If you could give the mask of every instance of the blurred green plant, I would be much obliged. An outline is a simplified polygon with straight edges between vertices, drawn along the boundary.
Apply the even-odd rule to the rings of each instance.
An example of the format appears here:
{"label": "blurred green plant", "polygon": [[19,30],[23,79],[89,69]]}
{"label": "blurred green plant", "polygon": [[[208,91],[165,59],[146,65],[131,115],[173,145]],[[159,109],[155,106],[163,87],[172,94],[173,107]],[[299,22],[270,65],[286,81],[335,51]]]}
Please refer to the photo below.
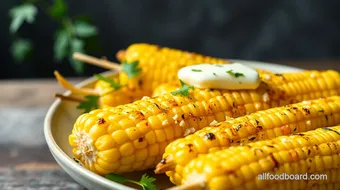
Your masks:
{"label": "blurred green plant", "polygon": [[68,58],[72,66],[77,73],[83,73],[84,69],[84,64],[76,60],[72,59],[72,54],[75,52],[87,53],[85,51],[86,39],[93,37],[98,35],[98,29],[87,20],[80,16],[76,17],[70,17],[68,11],[68,6],[64,0],[53,0],[53,4],[47,4],[46,1],[40,0],[26,0],[21,4],[10,9],[9,11],[9,15],[11,19],[9,30],[13,37],[11,48],[11,54],[16,62],[21,62],[28,58],[33,49],[33,43],[31,40],[20,37],[18,33],[21,26],[25,23],[31,24],[35,22],[39,10],[41,10],[54,21],[57,22],[59,27],[54,36],[54,46],[53,48],[55,61],[60,62],[66,58]]}

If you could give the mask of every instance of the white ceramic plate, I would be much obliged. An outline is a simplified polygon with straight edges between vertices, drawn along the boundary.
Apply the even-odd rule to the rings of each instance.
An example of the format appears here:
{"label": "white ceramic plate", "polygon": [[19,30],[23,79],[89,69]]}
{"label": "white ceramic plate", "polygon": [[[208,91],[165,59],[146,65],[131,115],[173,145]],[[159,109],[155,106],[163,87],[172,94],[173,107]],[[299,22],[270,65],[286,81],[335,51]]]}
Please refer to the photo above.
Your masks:
{"label": "white ceramic plate", "polygon": [[[44,121],[44,134],[49,148],[53,156],[59,165],[77,182],[90,189],[102,189],[109,190],[116,189],[120,190],[127,189],[132,189],[132,188],[108,180],[78,165],[72,158],[71,146],[68,143],[68,137],[71,132],[74,123],[76,119],[82,112],[76,109],[76,104],[71,102],[56,100],[49,109]],[[289,72],[294,72],[301,71],[302,69],[280,65],[268,63],[238,60],[231,60],[233,61],[249,65],[255,68],[264,69],[278,73]],[[151,170],[146,172],[150,175],[157,177],[157,187],[164,189],[173,186],[165,175],[154,175]],[[96,79],[93,77],[82,82],[76,86],[83,87],[92,87]],[[133,172],[124,175],[129,178],[138,180],[145,172]],[[112,75],[112,72],[107,72],[103,75]],[[65,95],[69,95],[71,93],[66,91]]]}

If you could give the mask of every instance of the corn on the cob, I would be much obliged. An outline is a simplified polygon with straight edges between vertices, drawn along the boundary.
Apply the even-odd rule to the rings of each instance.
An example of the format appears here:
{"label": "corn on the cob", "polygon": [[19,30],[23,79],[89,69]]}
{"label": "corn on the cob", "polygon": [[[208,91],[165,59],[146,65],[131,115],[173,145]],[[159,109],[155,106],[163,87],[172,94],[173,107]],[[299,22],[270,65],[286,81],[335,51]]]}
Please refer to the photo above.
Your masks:
{"label": "corn on the cob", "polygon": [[255,113],[234,119],[230,119],[224,122],[218,123],[205,128],[183,138],[175,140],[166,147],[163,158],[157,166],[155,171],[158,173],[166,171],[172,182],[176,184],[180,184],[181,174],[184,166],[191,160],[202,154],[213,152],[233,146],[242,145],[255,141],[275,138],[278,136],[311,130],[322,127],[334,126],[340,123],[340,96],[336,96],[327,98],[304,102],[281,107],[273,108],[267,110],[255,112]]}
{"label": "corn on the cob", "polygon": [[[315,130],[288,136],[282,136],[269,140],[259,141],[242,146],[237,146],[200,156],[187,164],[183,169],[183,175],[182,184],[200,184],[202,188],[207,188],[212,190],[219,189],[275,189],[279,187],[283,189],[302,189],[310,187],[314,184],[318,184],[339,183],[340,163],[340,126],[326,128],[320,128]],[[285,173],[288,174],[328,174],[327,179],[323,180],[310,180],[306,181],[300,180],[261,180],[262,173],[281,174]]]}
{"label": "corn on the cob", "polygon": [[[110,84],[104,81],[99,81],[95,86],[94,92],[99,95],[104,91],[106,92],[113,91],[110,93],[105,94],[105,96],[100,98],[100,107],[115,106],[133,102],[140,99],[144,96],[151,96],[154,89],[161,84],[178,80],[177,73],[181,67],[202,63],[206,63],[225,64],[229,63],[228,61],[194,53],[148,44],[133,44],[128,47],[126,51],[118,57],[120,61],[126,61],[128,64],[133,62],[138,61],[138,66],[141,70],[141,72],[137,77],[131,78],[123,71],[120,72],[119,77],[119,83],[127,86],[114,91],[110,88]],[[80,89],[73,91],[75,88],[67,88],[75,93],[88,94]],[[65,79],[64,82],[68,82]],[[62,84],[62,86],[66,86]]]}
{"label": "corn on the cob", "polygon": [[181,86],[177,83],[164,83],[166,84],[162,84],[155,88],[153,92],[152,97],[158,96],[168,93],[178,90],[180,87]]}
{"label": "corn on the cob", "polygon": [[[183,51],[160,46],[142,43],[137,44],[133,44],[128,47],[123,55],[118,54],[117,58],[121,61],[125,61],[128,63],[138,61],[138,65],[142,70],[138,78],[139,81],[138,86],[144,90],[147,96],[151,96],[153,90],[160,84],[175,81],[177,81],[177,73],[180,68],[191,65],[201,63],[217,63],[225,64],[230,62],[223,59],[219,59],[190,52]],[[121,72],[120,75],[120,81],[128,81],[127,73]]]}
{"label": "corn on the cob", "polygon": [[225,90],[195,89],[190,91],[189,96],[173,95],[169,93],[158,97],[140,100],[133,103],[110,108],[98,109],[80,116],[75,123],[72,133],[69,138],[69,142],[72,146],[74,156],[82,162],[86,167],[95,172],[101,174],[112,172],[118,173],[141,170],[154,167],[160,161],[165,148],[170,142],[209,125],[214,120],[219,122],[224,121],[226,117],[236,117],[252,113],[256,111],[302,101],[306,99],[313,99],[324,96],[340,95],[340,88],[339,73],[332,71],[319,72],[315,71],[306,71],[297,73],[285,74],[277,76],[273,75],[270,80],[263,80],[258,89],[233,91]]}

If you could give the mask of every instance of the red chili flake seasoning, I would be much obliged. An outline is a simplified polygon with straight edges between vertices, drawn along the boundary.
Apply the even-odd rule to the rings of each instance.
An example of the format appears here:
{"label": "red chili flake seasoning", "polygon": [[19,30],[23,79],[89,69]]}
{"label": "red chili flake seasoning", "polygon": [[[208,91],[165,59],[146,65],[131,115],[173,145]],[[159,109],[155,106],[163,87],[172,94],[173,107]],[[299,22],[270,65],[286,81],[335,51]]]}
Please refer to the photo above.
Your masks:
{"label": "red chili flake seasoning", "polygon": [[204,139],[211,140],[212,140],[216,139],[215,135],[212,133],[208,133],[204,135]]}
{"label": "red chili flake seasoning", "polygon": [[106,122],[104,118],[99,118],[97,123],[100,125],[101,124],[105,124]]}

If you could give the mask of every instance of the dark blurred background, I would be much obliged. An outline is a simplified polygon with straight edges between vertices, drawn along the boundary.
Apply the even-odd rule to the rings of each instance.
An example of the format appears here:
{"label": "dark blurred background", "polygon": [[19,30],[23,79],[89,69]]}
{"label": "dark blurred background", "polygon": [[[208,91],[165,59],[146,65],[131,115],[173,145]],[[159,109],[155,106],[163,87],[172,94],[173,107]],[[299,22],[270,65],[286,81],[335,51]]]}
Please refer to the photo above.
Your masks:
{"label": "dark blurred background", "polygon": [[[256,1],[248,0],[233,1],[229,0],[173,0],[169,1],[149,0],[145,1],[135,0],[113,0],[109,1],[73,0],[68,2],[70,14],[75,15],[86,13],[99,29],[98,39],[100,48],[88,53],[95,56],[107,56],[110,60],[115,60],[115,54],[119,49],[126,48],[130,43],[143,42],[152,43],[206,54],[217,57],[258,60],[263,61],[296,60],[335,60],[340,58],[340,1],[336,0],[260,0]],[[1,23],[0,37],[1,41],[0,46],[2,58],[0,66],[0,79],[13,78],[38,78],[53,77],[53,70],[58,70],[66,76],[73,76],[77,75],[67,60],[57,64],[53,58],[53,35],[58,26],[41,11],[38,12],[37,18],[34,24],[24,24],[19,32],[21,36],[29,38],[33,41],[35,50],[30,59],[20,64],[14,62],[9,51],[10,44],[12,38],[8,31],[9,21],[8,10],[21,2],[16,0],[8,1],[0,1]],[[86,65],[84,76],[91,75],[96,72],[104,71],[102,69]]]}

